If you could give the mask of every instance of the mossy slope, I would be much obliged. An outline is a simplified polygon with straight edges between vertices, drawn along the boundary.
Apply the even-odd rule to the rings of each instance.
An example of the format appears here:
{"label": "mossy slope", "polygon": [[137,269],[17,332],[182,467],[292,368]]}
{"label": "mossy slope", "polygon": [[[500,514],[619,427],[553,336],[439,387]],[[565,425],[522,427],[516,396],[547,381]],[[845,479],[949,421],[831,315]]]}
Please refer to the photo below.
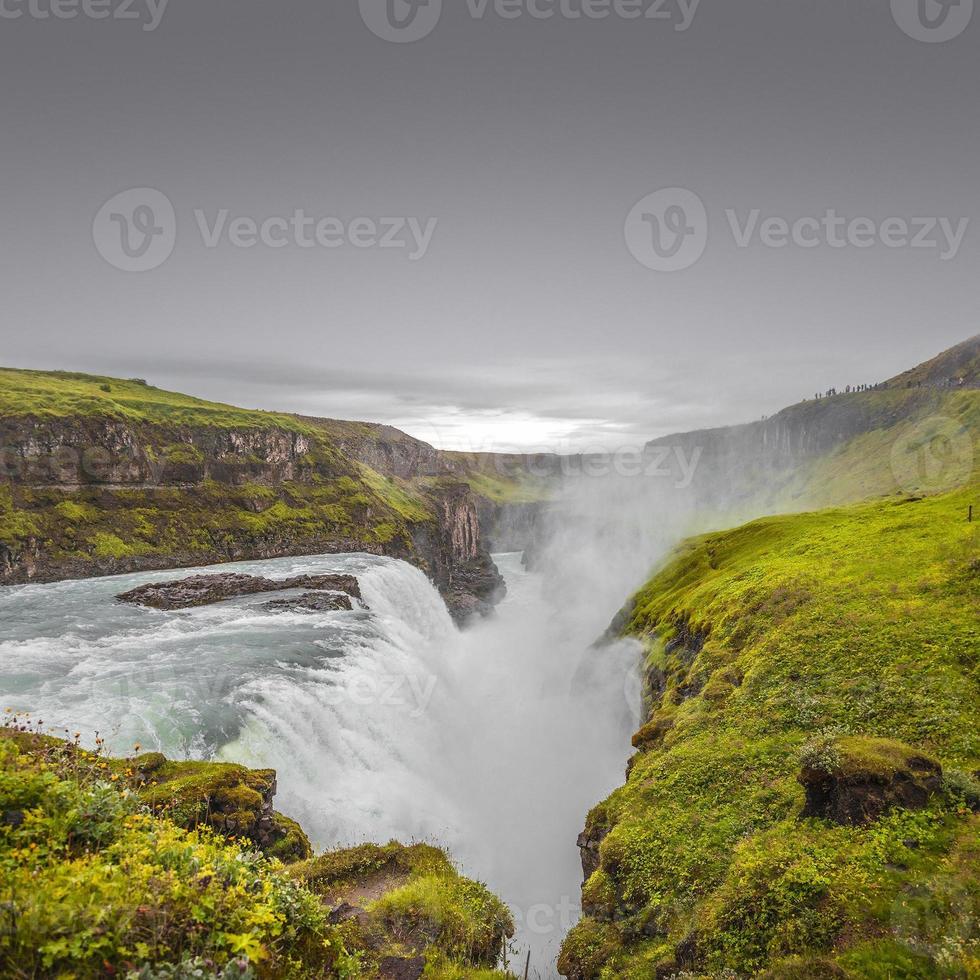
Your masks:
{"label": "mossy slope", "polygon": [[[645,643],[649,721],[638,734],[627,783],[591,813],[582,843],[591,875],[583,891],[587,916],[566,940],[560,965],[567,976],[585,978],[697,976],[930,978],[976,976],[980,970],[977,919],[980,884],[976,774],[980,760],[980,736],[977,732],[980,574],[976,523],[967,523],[968,505],[980,503],[980,485],[926,499],[899,498],[838,510],[772,518],[687,542],[635,598],[625,631]],[[934,759],[943,766],[939,792],[926,780],[912,810],[891,800],[856,827],[803,815],[806,800],[800,772],[804,764],[880,788],[895,778],[931,776]]]}
{"label": "mossy slope", "polygon": [[461,878],[443,852],[424,843],[407,847],[394,841],[384,846],[368,844],[346,851],[332,853],[292,866],[289,875],[319,895],[348,922],[350,928],[378,962],[392,956],[412,958],[435,946],[439,952],[430,957],[436,974],[451,972],[453,963],[463,965],[466,977],[487,976],[499,959],[507,939],[515,929],[507,908],[481,884]]}
{"label": "mossy slope", "polygon": [[798,511],[845,504],[895,493],[936,493],[961,487],[969,478],[980,449],[980,339],[979,335],[878,386],[800,402],[758,422],[663,437],[650,444],[653,450],[683,451],[689,460],[698,460],[690,490],[697,501],[703,527],[729,525],[767,513]]}
{"label": "mossy slope", "polygon": [[[494,969],[512,922],[506,908],[481,885],[461,877],[441,851],[424,845],[372,847],[330,853],[286,868],[275,856],[279,841],[262,855],[241,827],[267,797],[273,775],[236,766],[170,762],[153,754],[115,760],[14,725],[0,728],[0,934],[0,976],[14,980],[125,976],[142,980],[288,978],[375,978],[383,968],[416,957],[429,980],[507,980],[509,975]],[[373,889],[364,921],[334,914],[329,884]],[[212,819],[214,802],[232,804],[236,825]],[[375,873],[382,864],[401,872],[380,884]],[[286,830],[303,835],[293,822],[280,817]]]}
{"label": "mossy slope", "polygon": [[101,418],[138,423],[163,424],[174,428],[200,426],[245,429],[281,429],[312,434],[312,426],[291,415],[243,409],[157,388],[139,379],[124,379],[61,371],[42,371],[0,368],[0,417],[30,416],[41,419],[86,418]]}

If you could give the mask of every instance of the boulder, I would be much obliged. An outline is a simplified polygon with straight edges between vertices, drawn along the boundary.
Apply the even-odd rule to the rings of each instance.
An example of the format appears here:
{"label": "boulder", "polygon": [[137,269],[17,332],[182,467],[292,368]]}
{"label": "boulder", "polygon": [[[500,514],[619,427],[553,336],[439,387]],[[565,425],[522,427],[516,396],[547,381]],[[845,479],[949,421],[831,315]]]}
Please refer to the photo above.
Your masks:
{"label": "boulder", "polygon": [[276,792],[276,773],[272,770],[253,770],[236,764],[192,761],[173,762],[158,753],[149,753],[119,764],[131,768],[139,783],[139,799],[155,812],[164,814],[181,826],[188,828],[207,826],[224,835],[249,839],[266,853],[288,863],[308,859],[313,852],[309,841],[298,824],[273,809],[273,798]]}
{"label": "boulder", "polygon": [[842,825],[861,825],[871,823],[892,808],[921,809],[927,805],[931,796],[941,788],[943,770],[937,761],[921,751],[895,740],[863,737],[840,737],[805,749],[799,780],[806,792],[806,805],[802,815],[827,819]]}

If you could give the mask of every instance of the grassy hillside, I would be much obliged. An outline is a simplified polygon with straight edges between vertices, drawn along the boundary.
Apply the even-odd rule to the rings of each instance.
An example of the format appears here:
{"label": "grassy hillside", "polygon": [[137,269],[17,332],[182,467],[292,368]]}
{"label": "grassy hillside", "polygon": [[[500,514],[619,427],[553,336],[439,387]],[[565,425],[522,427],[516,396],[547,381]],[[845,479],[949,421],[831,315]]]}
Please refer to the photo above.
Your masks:
{"label": "grassy hillside", "polygon": [[[926,500],[905,497],[836,510],[773,518],[687,542],[636,597],[625,633],[644,643],[649,719],[639,733],[627,783],[590,813],[584,842],[595,863],[583,893],[587,916],[566,940],[560,966],[575,978],[721,977],[818,978],[964,978],[980,975],[980,835],[978,656],[980,652],[980,556],[976,523],[967,524],[967,507],[980,505],[980,484]],[[917,800],[853,825],[822,814],[803,816],[809,800],[800,778],[819,783],[869,811],[891,792]],[[941,763],[942,781],[925,778]]]}
{"label": "grassy hillside", "polygon": [[242,409],[156,388],[139,379],[126,380],[71,372],[49,372],[0,368],[0,417],[32,416],[41,419],[74,418],[106,418],[125,421],[176,426],[205,426],[248,429],[280,428],[289,431],[313,433],[313,427],[294,416]]}
{"label": "grassy hillside", "polygon": [[684,449],[689,459],[699,459],[691,489],[704,516],[726,526],[764,514],[839,505],[891,494],[952,490],[968,480],[980,449],[980,334],[878,387],[802,401],[760,421],[726,428],[678,434],[653,441],[651,448]]}
{"label": "grassy hillside", "polygon": [[462,878],[442,852],[429,846],[367,846],[299,861],[307,844],[284,854],[289,866],[272,856],[285,840],[306,842],[299,829],[281,816],[288,834],[263,855],[247,834],[272,774],[209,763],[171,763],[153,754],[112,760],[27,730],[18,722],[0,728],[0,955],[0,975],[11,980],[124,977],[134,980],[250,980],[254,978],[375,978],[383,962],[423,959],[428,980],[507,980],[509,975],[493,969],[513,924],[505,907],[480,884]]}
{"label": "grassy hillside", "polygon": [[879,417],[869,431],[852,439],[826,455],[804,463],[791,474],[781,499],[810,507],[835,505],[896,493],[935,492],[961,486],[970,476],[974,459],[980,458],[980,390],[926,391],[897,389],[839,396],[873,403]]}
{"label": "grassy hillside", "polygon": [[942,385],[956,386],[962,384],[977,386],[980,382],[980,334],[975,336],[953,347],[934,358],[898,376],[887,383],[888,387],[895,388]]}
{"label": "grassy hillside", "polygon": [[[0,420],[6,432],[5,462],[10,478],[0,489],[0,543],[16,556],[33,548],[53,576],[181,564],[201,564],[230,558],[354,546],[412,556],[412,527],[437,520],[434,504],[418,485],[376,471],[341,452],[326,429],[299,417],[239,409],[157,389],[140,382],[68,373],[0,370]],[[31,436],[44,440],[44,445],[28,451]],[[86,466],[86,452],[95,462]]]}

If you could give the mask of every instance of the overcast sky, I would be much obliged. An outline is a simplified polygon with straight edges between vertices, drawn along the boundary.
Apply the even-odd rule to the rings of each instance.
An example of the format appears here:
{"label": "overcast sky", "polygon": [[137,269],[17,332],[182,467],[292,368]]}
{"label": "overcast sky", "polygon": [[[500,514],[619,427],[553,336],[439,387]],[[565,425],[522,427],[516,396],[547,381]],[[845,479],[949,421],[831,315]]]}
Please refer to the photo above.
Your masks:
{"label": "overcast sky", "polygon": [[[450,0],[412,12],[403,0],[391,0],[411,31],[433,30],[415,43],[392,43],[368,29],[385,23],[383,1],[325,0],[132,0],[100,0],[73,19],[38,18],[26,0],[0,0],[0,194],[1,364],[146,377],[158,385],[248,406],[389,422],[444,446],[470,448],[623,446],[668,432],[759,417],[823,388],[885,379],[978,331],[980,266],[980,13],[947,43],[929,43],[900,28],[902,0],[701,0],[631,0],[668,18],[626,19],[630,0],[598,19],[569,17],[584,0],[539,0],[514,19],[520,0],[475,15],[483,0]],[[651,270],[628,249],[624,223],[638,200],[669,186],[683,188],[704,202],[707,229],[703,257],[679,272]],[[766,218],[823,219],[831,208],[848,219],[869,218],[841,248],[815,222],[806,224],[807,245],[764,246],[758,232]],[[248,223],[228,231],[233,218],[290,219],[298,209],[314,220],[332,218],[329,247],[281,222],[249,249]],[[161,192],[173,207],[177,239],[169,255],[166,214],[137,214],[131,198],[95,217],[115,194],[144,186]],[[148,272],[122,271],[113,264],[111,235],[125,232],[133,261],[143,243],[168,254]],[[900,220],[948,218],[923,238],[937,247],[901,247]],[[736,242],[756,208],[759,220],[746,248]],[[661,246],[669,245],[673,218],[661,212]],[[212,248],[206,243],[222,210],[228,214]],[[379,218],[414,219],[399,231]],[[971,0],[950,15],[969,17]]]}

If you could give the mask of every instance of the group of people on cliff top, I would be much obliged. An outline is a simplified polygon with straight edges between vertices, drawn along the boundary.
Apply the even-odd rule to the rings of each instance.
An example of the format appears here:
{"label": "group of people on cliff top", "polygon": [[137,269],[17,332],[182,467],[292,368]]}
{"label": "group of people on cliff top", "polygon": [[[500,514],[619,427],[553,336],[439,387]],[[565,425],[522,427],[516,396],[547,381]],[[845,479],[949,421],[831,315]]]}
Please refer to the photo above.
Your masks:
{"label": "group of people on cliff top", "polygon": [[[824,393],[816,393],[815,400],[822,400],[844,394],[850,394],[881,389],[885,385],[880,384],[868,385],[848,386],[842,391],[832,387]],[[925,383],[921,381],[905,386],[909,388],[921,388],[926,387],[943,389],[948,388],[966,387],[966,377],[951,377],[932,383]]]}

